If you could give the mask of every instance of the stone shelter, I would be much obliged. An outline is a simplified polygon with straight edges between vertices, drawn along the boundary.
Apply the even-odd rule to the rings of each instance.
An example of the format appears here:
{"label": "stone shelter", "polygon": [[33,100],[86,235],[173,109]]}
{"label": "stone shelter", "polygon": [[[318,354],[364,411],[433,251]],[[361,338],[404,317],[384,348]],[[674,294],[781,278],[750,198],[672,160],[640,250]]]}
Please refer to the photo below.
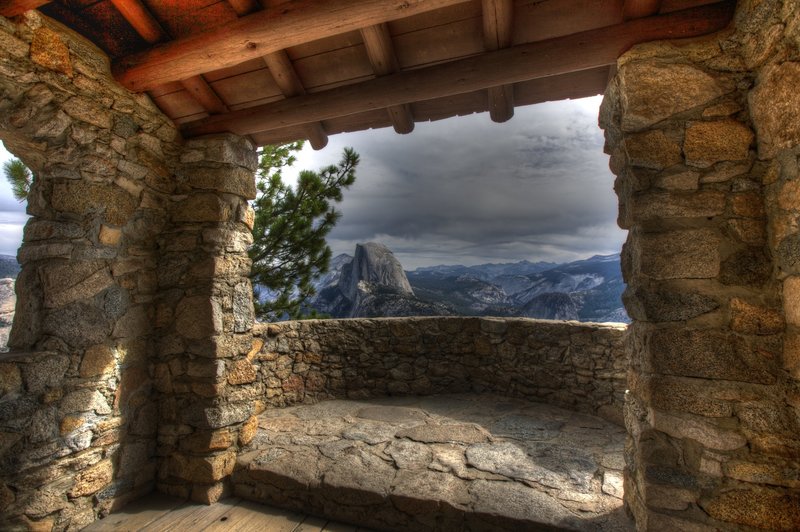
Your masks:
{"label": "stone shelter", "polygon": [[[35,172],[19,261],[18,298],[9,352],[0,357],[0,529],[77,530],[154,490],[210,504],[229,494],[239,452],[257,435],[260,414],[280,406],[332,397],[422,394],[497,388],[512,394],[598,413],[626,424],[624,503],[638,530],[800,530],[800,3],[796,0],[482,0],[227,0],[178,2],[107,0],[95,2],[7,0],[0,2],[0,140]],[[375,323],[262,325],[254,322],[247,250],[251,239],[258,145],[304,138],[321,148],[331,133],[389,126],[408,134],[416,122],[487,110],[496,122],[510,119],[515,105],[604,93],[600,118],[619,199],[619,224],[630,232],[622,253],[626,308],[634,321],[624,336],[624,355],[602,368],[597,361],[613,354],[619,332],[565,330],[553,345],[539,342],[550,326],[539,322],[393,320]],[[387,353],[398,358],[438,345],[445,357],[407,378],[409,364],[375,369]],[[525,357],[546,359],[552,387]],[[458,391],[447,370],[460,371],[472,388]]]}

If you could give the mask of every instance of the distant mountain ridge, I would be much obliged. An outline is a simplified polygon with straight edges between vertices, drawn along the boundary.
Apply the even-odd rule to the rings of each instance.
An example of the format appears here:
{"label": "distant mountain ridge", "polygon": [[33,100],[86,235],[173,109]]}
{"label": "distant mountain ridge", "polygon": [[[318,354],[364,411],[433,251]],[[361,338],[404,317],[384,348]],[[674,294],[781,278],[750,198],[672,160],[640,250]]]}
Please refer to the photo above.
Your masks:
{"label": "distant mountain ridge", "polygon": [[310,306],[333,317],[358,317],[441,315],[470,315],[523,316],[536,318],[590,321],[630,321],[621,302],[621,295],[624,290],[618,255],[594,256],[588,259],[563,264],[523,261],[512,263],[492,263],[472,266],[454,265],[438,265],[405,272],[390,250],[380,243],[357,244],[355,258],[343,253],[332,260],[330,271],[317,281],[318,294]]}

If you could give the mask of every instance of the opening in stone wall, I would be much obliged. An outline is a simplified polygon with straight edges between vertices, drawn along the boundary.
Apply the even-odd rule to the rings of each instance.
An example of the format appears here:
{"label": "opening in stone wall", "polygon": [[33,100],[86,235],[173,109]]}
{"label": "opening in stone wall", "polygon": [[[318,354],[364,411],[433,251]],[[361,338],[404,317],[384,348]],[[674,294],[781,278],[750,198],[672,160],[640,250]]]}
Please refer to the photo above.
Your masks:
{"label": "opening in stone wall", "polygon": [[[498,125],[480,114],[418,124],[412,135],[399,136],[390,129],[336,135],[324,150],[316,151],[306,144],[295,165],[283,173],[286,181],[295,183],[299,169],[316,169],[337,162],[344,147],[351,146],[361,155],[356,181],[337,208],[343,215],[327,239],[333,253],[330,270],[315,282],[316,294],[310,301],[309,308],[334,318],[442,315],[509,316],[601,322],[629,322],[620,297],[624,289],[618,255],[626,234],[616,224],[618,204],[597,118],[601,96],[518,107],[512,120]],[[271,296],[265,289],[258,296],[265,299]]]}
{"label": "opening in stone wall", "polygon": [[14,308],[16,303],[15,282],[20,269],[16,255],[21,244],[24,225],[28,218],[26,211],[26,200],[15,198],[10,181],[5,177],[7,165],[16,159],[6,150],[4,145],[0,141],[0,165],[3,169],[4,175],[0,182],[0,350],[7,350],[8,337],[13,320]]}

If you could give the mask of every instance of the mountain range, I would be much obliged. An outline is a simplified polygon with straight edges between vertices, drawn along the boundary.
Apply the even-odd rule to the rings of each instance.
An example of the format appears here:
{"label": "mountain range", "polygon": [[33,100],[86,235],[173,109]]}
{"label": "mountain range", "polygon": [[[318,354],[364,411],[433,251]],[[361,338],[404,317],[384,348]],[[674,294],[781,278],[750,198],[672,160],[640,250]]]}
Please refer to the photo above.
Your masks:
{"label": "mountain range", "polygon": [[520,316],[549,319],[630,322],[621,301],[624,284],[621,276],[619,255],[595,256],[588,259],[562,264],[528,261],[470,266],[446,265],[418,268],[407,273],[390,250],[380,243],[357,244],[354,256],[343,254],[332,259],[329,271],[316,282],[317,294],[310,306],[333,317],[370,317],[446,315]]}

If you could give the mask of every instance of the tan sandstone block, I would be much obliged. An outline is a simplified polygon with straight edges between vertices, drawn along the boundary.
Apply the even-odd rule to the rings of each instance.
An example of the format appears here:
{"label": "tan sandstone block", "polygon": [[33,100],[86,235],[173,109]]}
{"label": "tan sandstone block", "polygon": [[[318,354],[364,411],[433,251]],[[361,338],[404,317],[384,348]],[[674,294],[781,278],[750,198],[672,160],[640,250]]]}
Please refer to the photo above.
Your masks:
{"label": "tan sandstone block", "polygon": [[800,93],[797,89],[800,84],[800,62],[786,62],[765,68],[759,77],[756,85],[749,95],[750,110],[758,138],[759,157],[764,159],[774,157],[780,150],[797,146],[800,141]]}
{"label": "tan sandstone block", "polygon": [[684,145],[684,151],[688,165],[704,168],[722,161],[734,161],[747,159],[749,155],[749,148],[753,138],[753,133],[746,125],[734,120],[720,120],[711,122],[694,122],[689,125],[686,130]]}
{"label": "tan sandstone block", "polygon": [[256,434],[259,426],[258,419],[255,415],[249,418],[242,426],[239,433],[239,445],[248,445],[252,441]]}
{"label": "tan sandstone block", "polygon": [[778,206],[782,209],[789,211],[793,211],[800,210],[800,180],[794,180],[784,183],[778,195]]}
{"label": "tan sandstone block", "polygon": [[100,229],[98,240],[102,245],[113,246],[118,246],[120,242],[122,234],[121,230],[117,228],[113,228],[105,225],[102,225]]}
{"label": "tan sandstone block", "polygon": [[800,379],[800,332],[796,331],[791,331],[786,334],[784,338],[783,355],[783,368],[788,371],[793,378]]}
{"label": "tan sandstone block", "polygon": [[68,415],[63,418],[60,424],[60,434],[63,436],[84,425],[85,421],[82,417],[76,416],[72,416]]}
{"label": "tan sandstone block", "polygon": [[108,373],[114,368],[115,362],[115,358],[113,349],[105,345],[95,345],[88,348],[85,353],[79,369],[81,377],[89,377],[103,375]]}
{"label": "tan sandstone block", "polygon": [[659,63],[647,61],[637,61],[625,64],[620,70],[619,75],[622,98],[622,127],[624,131],[633,131],[643,129],[676,114],[704,104],[726,93],[726,88],[717,80],[701,70],[685,64],[667,63]]}
{"label": "tan sandstone block", "polygon": [[782,332],[784,328],[784,323],[782,315],[778,311],[769,308],[751,304],[744,300],[739,298],[733,298],[730,303],[731,311],[731,316],[730,325],[733,330],[745,334],[750,334],[763,335],[776,334]]}
{"label": "tan sandstone block", "polygon": [[30,49],[31,60],[36,63],[46,68],[60,72],[70,77],[73,75],[73,71],[67,44],[63,41],[58,33],[47,27],[40,27],[34,31]]}
{"label": "tan sandstone block", "polygon": [[229,367],[227,379],[228,383],[234,385],[251,383],[256,380],[257,375],[255,366],[246,358],[232,363]]}
{"label": "tan sandstone block", "polygon": [[747,489],[726,491],[718,494],[707,501],[701,502],[701,506],[706,510],[711,517],[725,522],[771,530],[796,530],[800,519],[800,495],[788,493],[777,489],[762,487],[753,485]]}
{"label": "tan sandstone block", "polygon": [[111,460],[104,460],[78,474],[76,478],[73,486],[69,493],[70,497],[79,497],[95,493],[106,486],[112,481],[113,471],[113,465]]}
{"label": "tan sandstone block", "polygon": [[783,298],[785,317],[787,323],[793,325],[800,326],[800,277],[796,276],[785,278],[783,285]]}
{"label": "tan sandstone block", "polygon": [[630,164],[637,166],[659,170],[680,163],[682,159],[680,146],[676,142],[669,138],[661,130],[654,130],[627,136],[624,141],[625,148]]}
{"label": "tan sandstone block", "polygon": [[171,466],[176,469],[176,475],[188,481],[204,484],[212,484],[231,474],[236,464],[236,451],[230,451],[209,456],[201,457],[174,455],[175,463]]}

